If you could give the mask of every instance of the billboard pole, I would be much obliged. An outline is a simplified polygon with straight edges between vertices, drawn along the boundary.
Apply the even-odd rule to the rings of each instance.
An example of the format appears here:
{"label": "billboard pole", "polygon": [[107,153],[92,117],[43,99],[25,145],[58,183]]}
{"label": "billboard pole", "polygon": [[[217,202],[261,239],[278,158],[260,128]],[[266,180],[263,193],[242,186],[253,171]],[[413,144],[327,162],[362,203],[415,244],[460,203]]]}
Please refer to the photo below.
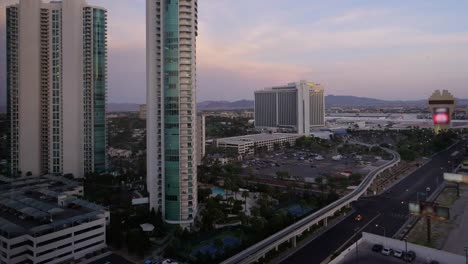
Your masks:
{"label": "billboard pole", "polygon": [[431,243],[431,217],[429,216],[426,217],[427,221],[427,242],[430,243]]}

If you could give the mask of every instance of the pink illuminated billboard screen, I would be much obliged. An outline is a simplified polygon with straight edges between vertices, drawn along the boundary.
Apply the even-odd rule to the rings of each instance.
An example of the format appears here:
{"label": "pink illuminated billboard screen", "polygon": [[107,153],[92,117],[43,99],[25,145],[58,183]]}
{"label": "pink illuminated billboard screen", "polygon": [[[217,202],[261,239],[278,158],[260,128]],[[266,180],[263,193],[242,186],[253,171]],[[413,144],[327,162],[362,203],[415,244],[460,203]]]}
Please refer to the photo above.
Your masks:
{"label": "pink illuminated billboard screen", "polygon": [[433,120],[434,124],[449,124],[450,122],[450,112],[448,108],[435,108],[434,111],[433,116]]}

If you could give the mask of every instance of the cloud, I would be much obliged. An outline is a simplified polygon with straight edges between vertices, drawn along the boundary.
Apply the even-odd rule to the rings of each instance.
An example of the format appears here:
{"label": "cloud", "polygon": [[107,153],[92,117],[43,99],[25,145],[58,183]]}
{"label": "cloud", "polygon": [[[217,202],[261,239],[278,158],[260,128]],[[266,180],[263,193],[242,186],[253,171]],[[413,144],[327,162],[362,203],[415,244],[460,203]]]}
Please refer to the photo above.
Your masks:
{"label": "cloud", "polygon": [[315,25],[318,26],[326,26],[347,25],[351,23],[358,23],[363,21],[367,21],[385,16],[386,16],[391,12],[387,9],[356,9],[347,11],[341,14],[336,16],[326,17],[318,21]]}
{"label": "cloud", "polygon": [[[463,88],[463,81],[468,83],[468,79],[460,69],[468,66],[464,59],[468,53],[468,31],[454,32],[449,30],[437,32],[425,30],[415,24],[409,24],[391,9],[360,9],[318,19],[313,23],[290,24],[280,20],[272,21],[260,19],[239,31],[229,29],[229,22],[223,30],[231,33],[220,38],[217,31],[211,31],[208,23],[200,22],[201,34],[198,40],[199,53],[198,58],[200,68],[222,70],[246,81],[236,91],[246,97],[252,97],[252,90],[260,89],[265,86],[251,87],[259,84],[276,85],[303,79],[322,82],[330,93],[335,92],[360,95],[387,96],[392,97],[399,96],[420,97],[430,89],[439,88],[445,84],[451,84],[451,89],[461,92],[460,96],[468,96],[467,92]],[[213,97],[227,95],[214,89],[206,93]],[[203,74],[209,74],[208,70],[202,70]],[[207,81],[202,88],[209,86]],[[223,24],[222,19],[217,22]]]}
{"label": "cloud", "polygon": [[[468,76],[464,70],[468,68],[468,30],[462,26],[468,24],[468,20],[463,12],[465,4],[455,1],[448,3],[429,2],[419,3],[396,0],[391,3],[373,1],[359,4],[333,0],[327,1],[239,0],[204,0],[199,3],[199,36],[197,42],[197,95],[199,100],[252,98],[254,90],[304,79],[322,83],[326,88],[327,93],[346,94],[395,98],[420,98],[433,89],[443,87],[451,90],[459,97],[468,97],[466,86]],[[105,7],[108,11],[109,87],[109,102],[145,102],[145,0],[87,0],[90,4]],[[4,20],[0,13],[0,37]],[[0,81],[0,94],[5,86]],[[4,71],[4,63],[0,63],[0,70]],[[0,7],[7,2],[2,0]]]}

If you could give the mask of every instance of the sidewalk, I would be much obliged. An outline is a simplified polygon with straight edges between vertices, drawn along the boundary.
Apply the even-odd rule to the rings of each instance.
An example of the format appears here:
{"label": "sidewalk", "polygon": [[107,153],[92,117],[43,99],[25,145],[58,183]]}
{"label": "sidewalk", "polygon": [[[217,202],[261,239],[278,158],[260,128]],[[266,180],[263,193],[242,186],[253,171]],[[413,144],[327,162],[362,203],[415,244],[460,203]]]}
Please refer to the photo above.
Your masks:
{"label": "sidewalk", "polygon": [[450,211],[452,219],[451,221],[454,225],[454,228],[450,232],[443,245],[442,250],[446,251],[461,255],[465,255],[464,248],[468,246],[468,186],[460,186],[460,198],[455,202]]}

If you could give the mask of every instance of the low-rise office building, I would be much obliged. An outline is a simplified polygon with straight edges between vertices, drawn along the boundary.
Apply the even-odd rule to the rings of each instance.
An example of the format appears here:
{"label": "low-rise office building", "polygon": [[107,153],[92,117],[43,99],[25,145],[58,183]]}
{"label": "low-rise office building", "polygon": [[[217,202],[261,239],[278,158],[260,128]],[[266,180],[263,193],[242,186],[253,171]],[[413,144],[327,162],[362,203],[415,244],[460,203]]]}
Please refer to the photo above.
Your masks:
{"label": "low-rise office building", "polygon": [[143,104],[139,105],[139,107],[138,118],[142,120],[146,120],[146,114],[147,116],[146,108],[147,110],[146,105],[147,104]]}
{"label": "low-rise office building", "polygon": [[23,263],[39,264],[70,263],[88,263],[109,254],[106,244],[106,225],[109,220],[109,213],[105,208],[78,198],[83,192],[82,186],[63,177],[44,176],[40,177],[25,177],[13,179],[0,176],[0,263],[12,264]]}
{"label": "low-rise office building", "polygon": [[262,150],[267,151],[271,151],[276,148],[274,147],[281,148],[287,145],[294,146],[296,139],[300,137],[300,134],[280,133],[264,133],[260,134],[256,134],[226,138],[216,139],[216,146],[219,148],[232,148],[236,150],[239,155],[244,156],[248,155],[252,155]]}

